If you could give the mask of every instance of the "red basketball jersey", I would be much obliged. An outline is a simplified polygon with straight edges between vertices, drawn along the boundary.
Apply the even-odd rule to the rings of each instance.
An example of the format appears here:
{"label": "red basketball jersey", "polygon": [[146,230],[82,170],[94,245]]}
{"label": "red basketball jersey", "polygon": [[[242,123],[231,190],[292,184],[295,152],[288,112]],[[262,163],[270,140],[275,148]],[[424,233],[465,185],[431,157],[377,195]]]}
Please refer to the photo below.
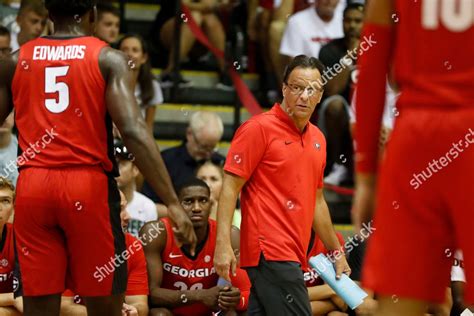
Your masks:
{"label": "red basketball jersey", "polygon": [[106,43],[96,38],[83,36],[85,37],[43,37],[27,42],[20,49],[18,62],[12,85],[12,90],[16,123],[19,133],[19,145],[21,153],[17,160],[19,168],[28,166],[54,168],[59,167],[88,166],[100,166],[107,172],[115,170],[114,165],[112,141],[112,123],[105,104],[105,93],[106,83],[99,67],[99,54]]}
{"label": "red basketball jersey", "polygon": [[395,61],[395,73],[397,82],[401,91],[399,106],[420,107],[442,107],[446,109],[456,107],[472,107],[472,101],[474,97],[474,63],[472,57],[474,53],[474,0],[461,1],[457,0],[427,0],[415,1],[397,0],[395,13],[391,16],[396,24]]}
{"label": "red basketball jersey", "polygon": [[[161,255],[163,266],[163,275],[161,287],[173,290],[189,290],[208,289],[217,285],[218,277],[213,265],[213,258],[216,241],[216,221],[209,219],[209,227],[208,236],[204,246],[199,253],[196,259],[193,260],[187,257],[176,244],[174,238],[171,224],[167,218],[161,219],[164,222],[168,236],[166,245]],[[192,315],[199,316],[210,315],[212,311],[204,305],[199,303],[173,309],[172,311],[174,316],[185,315]]]}
{"label": "red basketball jersey", "polygon": [[9,223],[6,223],[3,229],[2,238],[0,244],[0,293],[9,293],[13,292],[13,272],[15,261],[14,245],[13,232],[13,225]]}

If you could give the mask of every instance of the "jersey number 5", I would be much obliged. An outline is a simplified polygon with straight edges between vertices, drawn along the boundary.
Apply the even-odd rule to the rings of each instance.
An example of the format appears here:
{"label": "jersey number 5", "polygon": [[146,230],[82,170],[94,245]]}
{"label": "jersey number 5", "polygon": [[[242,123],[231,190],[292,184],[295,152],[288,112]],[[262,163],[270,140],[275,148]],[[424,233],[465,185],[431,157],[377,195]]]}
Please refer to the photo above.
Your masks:
{"label": "jersey number 5", "polygon": [[68,85],[64,82],[58,82],[58,77],[66,76],[70,66],[62,66],[60,67],[45,67],[45,93],[58,93],[57,98],[49,98],[45,99],[45,106],[50,112],[55,113],[60,113],[66,110],[69,105],[69,89]]}

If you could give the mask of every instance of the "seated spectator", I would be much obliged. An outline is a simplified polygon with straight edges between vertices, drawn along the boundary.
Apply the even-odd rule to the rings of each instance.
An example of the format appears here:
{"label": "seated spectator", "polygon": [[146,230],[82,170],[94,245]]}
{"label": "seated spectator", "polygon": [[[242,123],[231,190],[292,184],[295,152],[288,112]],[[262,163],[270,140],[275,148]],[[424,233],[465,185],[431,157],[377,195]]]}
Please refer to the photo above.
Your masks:
{"label": "seated spectator", "polygon": [[120,29],[120,11],[115,7],[111,4],[107,3],[98,3],[97,6],[97,19],[95,32],[95,36],[108,43],[112,44],[116,42],[118,38]]}
{"label": "seated spectator", "polygon": [[[127,287],[125,295],[125,300],[123,304],[122,311],[123,315],[132,316],[148,316],[148,280],[145,259],[141,241],[128,233],[125,233],[127,255],[123,255],[123,260],[118,263],[127,261],[127,272],[128,276]],[[66,290],[63,294],[61,300],[61,316],[87,316],[87,311],[82,298],[70,290]],[[123,192],[120,192],[121,198],[121,215],[122,227],[125,228],[129,225],[130,216],[127,212],[127,201]],[[106,266],[98,267],[94,275],[100,282],[105,275],[113,273],[115,266],[111,266],[110,272]],[[103,263],[106,265],[113,263]]]}
{"label": "seated spectator", "polygon": [[[174,187],[177,188],[181,186],[183,182],[190,178],[195,176],[197,168],[206,161],[210,160],[215,163],[221,165],[226,158],[215,151],[217,146],[223,135],[224,127],[222,120],[218,115],[212,112],[197,112],[192,114],[186,133],[186,140],[179,146],[166,149],[161,153]],[[158,197],[146,182],[141,192],[157,203],[161,202]],[[158,206],[160,209],[164,206]]]}
{"label": "seated spectator", "polygon": [[43,32],[46,26],[48,16],[48,12],[44,6],[43,1],[39,0],[22,0],[21,3],[19,12],[16,20],[19,26],[19,33],[11,33],[11,43],[12,51],[18,50],[20,46],[27,42],[40,36]]}
{"label": "seated spectator", "polygon": [[14,279],[13,272],[15,264],[14,235],[13,225],[6,222],[12,216],[15,196],[15,190],[13,184],[7,179],[3,177],[0,177],[0,315],[11,316],[21,315],[23,311],[22,297],[14,298]]}
{"label": "seated spectator", "polygon": [[[250,283],[245,270],[237,269],[237,277],[232,279],[232,285],[219,285],[219,278],[213,265],[216,239],[216,221],[209,219],[211,205],[210,200],[210,188],[201,180],[193,178],[188,180],[178,191],[178,197],[182,205],[192,222],[198,239],[197,248],[193,255],[188,245],[181,246],[177,245],[173,233],[173,224],[167,217],[158,222],[163,231],[157,238],[148,243],[144,247],[149,276],[151,315],[173,315],[178,316],[183,315],[204,316],[211,315],[211,311],[224,311],[223,315],[234,310],[243,311],[247,308]],[[239,229],[232,228],[232,244],[235,254],[239,253]],[[146,223],[140,232],[142,236],[149,234],[156,222]]]}
{"label": "seated spectator", "polygon": [[[218,203],[222,188],[224,171],[221,166],[216,164],[211,161],[207,161],[197,169],[196,176],[199,179],[203,180],[210,187],[211,193],[211,204],[212,202],[210,217],[211,219],[216,220],[218,205]],[[240,229],[241,215],[240,210],[236,209],[234,216],[232,225]]]}
{"label": "seated spectator", "polygon": [[117,45],[119,49],[128,55],[131,60],[130,66],[134,75],[135,96],[139,105],[143,116],[151,133],[153,133],[153,127],[157,105],[163,103],[163,97],[160,85],[153,75],[149,58],[147,45],[143,38],[137,34],[128,34],[121,38]]}
{"label": "seated spectator", "polygon": [[16,136],[12,132],[14,124],[14,116],[13,111],[6,119],[0,127],[0,176],[4,177],[10,180],[15,187],[17,181],[18,175],[17,163],[18,141]]}
{"label": "seated spectator", "polygon": [[127,202],[128,200],[127,210],[130,215],[130,220],[128,226],[128,230],[131,235],[138,237],[139,230],[147,222],[156,220],[158,219],[155,203],[144,195],[136,191],[136,184],[135,180],[139,173],[138,169],[133,162],[134,158],[132,154],[128,150],[120,140],[117,140],[114,145],[115,149],[115,154],[119,168],[120,176],[116,178],[118,187],[125,195]]}
{"label": "seated spectator", "polygon": [[335,185],[340,185],[344,181],[352,182],[353,157],[352,140],[349,129],[349,117],[350,91],[354,84],[351,79],[351,75],[354,70],[357,59],[360,33],[362,28],[364,15],[364,6],[359,3],[351,3],[344,10],[342,23],[344,31],[344,37],[333,40],[322,47],[319,54],[319,58],[330,71],[323,82],[327,82],[323,99],[319,108],[319,120],[317,124],[326,135],[328,149],[327,168],[330,172],[323,182]]}
{"label": "seated spectator", "polygon": [[[161,76],[162,87],[168,87],[173,84],[172,71],[174,67],[174,61],[173,57],[175,36],[174,32],[175,16],[175,1],[161,1],[161,8],[153,25],[152,30],[158,34],[153,35],[154,42],[169,52],[168,59],[168,63]],[[226,5],[217,0],[183,0],[182,4],[187,6],[191,12],[193,17],[196,22],[203,30],[212,45],[223,51],[225,50],[225,33],[224,28],[217,14],[220,7]],[[196,41],[195,37],[187,23],[182,23],[180,45],[179,60],[182,61],[187,58]],[[225,64],[224,60],[217,59],[220,70],[218,88],[229,90],[233,89],[232,84],[225,71]],[[179,87],[188,87],[193,84],[179,77]],[[187,17],[178,17],[185,19]]]}
{"label": "seated spectator", "polygon": [[11,40],[10,31],[5,27],[1,25],[0,26],[0,59],[8,57],[11,54],[12,50],[10,44]]}
{"label": "seated spectator", "polygon": [[292,57],[302,54],[312,57],[318,57],[321,47],[333,39],[343,37],[342,19],[343,1],[337,0],[318,0],[315,4],[302,11],[292,15],[289,19],[284,32],[280,47],[280,54],[286,56],[286,61],[282,64],[287,64],[287,60]]}
{"label": "seated spectator", "polygon": [[[313,315],[325,315],[331,312],[336,311],[344,312],[347,308],[347,306],[337,294],[326,284],[321,279],[313,268],[308,268],[308,271],[304,271],[304,278],[307,287]],[[316,256],[322,253],[327,255],[329,252],[324,246],[321,240],[317,237],[316,233],[312,230],[308,251],[308,260],[312,257]],[[336,233],[340,244],[344,246],[344,238],[340,233]]]}

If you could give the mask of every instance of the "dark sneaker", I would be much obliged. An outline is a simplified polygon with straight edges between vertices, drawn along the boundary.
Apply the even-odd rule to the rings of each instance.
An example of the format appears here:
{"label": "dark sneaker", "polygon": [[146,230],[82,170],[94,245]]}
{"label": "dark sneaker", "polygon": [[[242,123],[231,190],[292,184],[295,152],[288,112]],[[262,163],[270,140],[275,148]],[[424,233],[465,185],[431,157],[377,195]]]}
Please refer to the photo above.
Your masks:
{"label": "dark sneaker", "polygon": [[[166,74],[164,74],[160,77],[161,87],[164,88],[169,88],[173,86],[174,82],[174,77],[171,72]],[[193,83],[190,81],[185,79],[180,75],[182,74],[178,74],[178,87],[181,88],[188,88],[193,86]]]}
{"label": "dark sneaker", "polygon": [[216,85],[216,88],[220,90],[227,91],[234,91],[235,89],[233,85],[233,83],[231,79],[227,73],[220,73],[219,76],[219,81]]}

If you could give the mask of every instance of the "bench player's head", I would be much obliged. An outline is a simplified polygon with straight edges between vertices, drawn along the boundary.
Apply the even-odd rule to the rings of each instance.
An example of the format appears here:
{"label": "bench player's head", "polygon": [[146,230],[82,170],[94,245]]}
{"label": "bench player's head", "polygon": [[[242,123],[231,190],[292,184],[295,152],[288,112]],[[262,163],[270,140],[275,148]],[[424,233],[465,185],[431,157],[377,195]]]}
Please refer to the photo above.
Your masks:
{"label": "bench player's head", "polygon": [[283,77],[283,85],[282,90],[283,98],[282,105],[284,109],[297,125],[301,124],[304,126],[311,116],[316,106],[320,101],[323,94],[323,83],[322,76],[324,69],[324,65],[316,58],[303,55],[298,55],[292,59],[285,69]]}
{"label": "bench player's head", "polygon": [[133,162],[134,157],[128,150],[121,140],[116,140],[114,143],[114,149],[115,155],[119,169],[120,176],[116,178],[117,183],[120,190],[128,191],[130,188],[135,189],[135,179],[139,173],[138,169]]}
{"label": "bench player's head", "polygon": [[18,40],[20,44],[27,42],[40,36],[44,30],[47,22],[48,12],[43,4],[41,0],[22,0],[20,6],[16,21],[20,29],[18,36]]}
{"label": "bench player's head", "polygon": [[97,18],[96,0],[44,0],[46,9],[48,10],[50,18],[57,27],[58,24],[67,25],[71,25],[76,24],[80,25],[85,33],[90,35],[94,33],[95,25]]}
{"label": "bench player's head", "polygon": [[178,191],[178,198],[183,208],[191,220],[195,229],[207,227],[211,208],[210,193],[210,188],[204,181],[196,178],[190,178],[182,184]]}
{"label": "bench player's head", "polygon": [[1,25],[0,26],[0,59],[8,57],[11,53],[12,49],[11,48],[11,35],[9,30],[5,27]]}
{"label": "bench player's head", "polygon": [[0,177],[0,227],[3,227],[8,221],[12,214],[15,196],[15,189],[11,181],[4,177]]}

